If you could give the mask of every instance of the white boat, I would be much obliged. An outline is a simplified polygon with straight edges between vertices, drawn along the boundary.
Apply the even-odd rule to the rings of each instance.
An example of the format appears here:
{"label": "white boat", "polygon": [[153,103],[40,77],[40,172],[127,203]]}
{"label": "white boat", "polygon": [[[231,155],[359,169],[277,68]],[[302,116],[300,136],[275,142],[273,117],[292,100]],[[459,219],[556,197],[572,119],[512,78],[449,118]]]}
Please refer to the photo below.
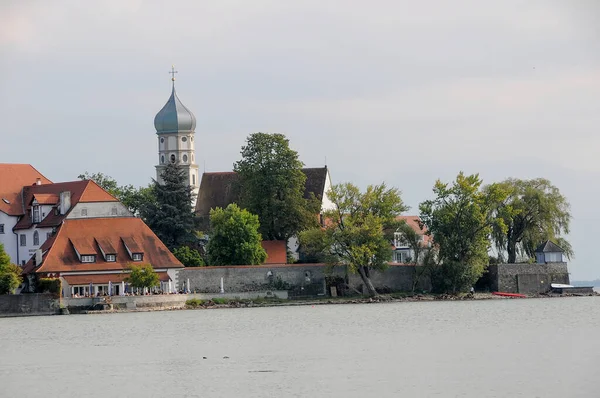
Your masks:
{"label": "white boat", "polygon": [[553,283],[549,286],[551,286],[551,288],[572,288],[576,286],[565,284],[561,284]]}

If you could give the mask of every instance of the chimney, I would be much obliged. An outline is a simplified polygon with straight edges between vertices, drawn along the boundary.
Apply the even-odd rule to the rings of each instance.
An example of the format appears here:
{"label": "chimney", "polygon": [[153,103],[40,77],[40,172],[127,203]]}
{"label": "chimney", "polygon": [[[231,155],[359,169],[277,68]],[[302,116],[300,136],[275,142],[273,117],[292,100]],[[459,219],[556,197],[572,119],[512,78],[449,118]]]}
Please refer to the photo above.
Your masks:
{"label": "chimney", "polygon": [[64,192],[60,192],[60,214],[63,215],[70,209],[71,205],[71,192],[69,191],[62,191]]}
{"label": "chimney", "polygon": [[41,265],[43,257],[42,256],[42,251],[41,249],[37,249],[35,253],[35,262],[36,266],[37,266]]}
{"label": "chimney", "polygon": [[36,178],[36,185],[41,185],[41,178],[37,177],[39,178]]}

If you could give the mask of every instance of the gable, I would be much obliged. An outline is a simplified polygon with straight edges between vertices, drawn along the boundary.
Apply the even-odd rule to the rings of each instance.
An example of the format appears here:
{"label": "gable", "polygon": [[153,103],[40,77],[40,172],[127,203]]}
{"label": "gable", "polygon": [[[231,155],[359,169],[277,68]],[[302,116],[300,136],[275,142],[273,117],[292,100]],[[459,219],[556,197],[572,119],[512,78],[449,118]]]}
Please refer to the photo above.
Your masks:
{"label": "gable", "polygon": [[0,163],[0,211],[13,216],[23,214],[22,192],[24,187],[34,185],[39,178],[40,184],[52,184],[52,182],[44,176],[32,166],[29,164],[12,164]]}

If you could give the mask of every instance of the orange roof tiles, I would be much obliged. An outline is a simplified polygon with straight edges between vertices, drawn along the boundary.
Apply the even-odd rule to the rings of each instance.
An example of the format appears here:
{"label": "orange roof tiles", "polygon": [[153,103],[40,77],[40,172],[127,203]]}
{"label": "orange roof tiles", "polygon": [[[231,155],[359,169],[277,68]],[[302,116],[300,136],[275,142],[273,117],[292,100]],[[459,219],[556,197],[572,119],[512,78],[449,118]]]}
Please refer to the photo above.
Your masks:
{"label": "orange roof tiles", "polygon": [[[133,239],[138,246],[139,252],[144,254],[143,263],[149,263],[155,268],[182,268],[183,266],[142,220],[134,217],[114,218],[66,219],[58,229],[46,254],[41,265],[36,268],[31,265],[32,259],[24,268],[24,272],[48,273],[86,271],[121,271],[127,269],[130,264],[134,264],[121,238]],[[95,263],[81,263],[71,242],[75,242],[75,246],[81,245],[83,251],[89,251],[89,247],[93,248],[93,253],[79,253],[83,254],[93,254],[97,257]],[[108,242],[116,251],[116,262],[106,262],[101,252],[97,242]]]}
{"label": "orange roof tiles", "polygon": [[283,264],[287,263],[287,246],[285,241],[281,240],[267,240],[261,242],[262,247],[264,248],[267,253],[267,258],[264,264]]}
{"label": "orange roof tiles", "polygon": [[418,234],[423,236],[423,244],[428,245],[433,240],[431,236],[426,234],[427,231],[425,227],[421,228],[420,223],[419,225],[420,220],[420,216],[399,216],[395,218],[398,221],[404,221]]}
{"label": "orange roof tiles", "polygon": [[55,194],[43,194],[39,193],[37,194],[33,193],[33,198],[38,204],[43,205],[54,205],[58,203],[59,201],[59,196]]}
{"label": "orange roof tiles", "polygon": [[23,214],[22,191],[24,186],[30,186],[36,183],[38,177],[43,185],[53,183],[32,166],[28,164],[14,164],[0,163],[0,211],[10,215],[19,215]]}
{"label": "orange roof tiles", "polygon": [[[89,283],[98,284],[108,284],[109,281],[113,283],[119,283],[125,280],[129,274],[127,273],[112,273],[110,274],[98,274],[76,275],[64,275],[62,276],[70,286],[79,285],[88,285]],[[159,272],[158,275],[160,281],[166,282],[172,280],[166,272]]]}

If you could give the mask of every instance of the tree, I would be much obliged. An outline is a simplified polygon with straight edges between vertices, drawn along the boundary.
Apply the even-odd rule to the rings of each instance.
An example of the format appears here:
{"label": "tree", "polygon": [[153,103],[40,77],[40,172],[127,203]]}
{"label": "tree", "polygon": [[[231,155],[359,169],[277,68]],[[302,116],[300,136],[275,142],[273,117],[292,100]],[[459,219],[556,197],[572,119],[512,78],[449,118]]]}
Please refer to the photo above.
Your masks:
{"label": "tree", "polygon": [[534,258],[536,248],[544,241],[551,240],[557,243],[565,252],[568,258],[573,257],[573,250],[568,241],[561,236],[568,233],[571,218],[569,202],[560,192],[558,188],[554,186],[547,179],[539,178],[530,180],[509,179],[501,183],[502,187],[507,190],[509,196],[506,200],[499,203],[496,212],[497,217],[501,219],[507,229],[494,228],[492,238],[501,259],[507,258],[508,263],[515,263],[518,255]]}
{"label": "tree", "polygon": [[11,263],[9,255],[5,252],[4,247],[2,243],[0,243],[0,294],[8,294],[13,293],[16,288],[22,283],[21,268],[16,265]]}
{"label": "tree", "polygon": [[490,185],[484,192],[481,188],[482,182],[477,174],[466,176],[461,172],[452,185],[445,184],[438,180],[432,190],[437,198],[420,203],[421,222],[427,227],[427,234],[433,235],[433,241],[438,251],[436,266],[431,268],[431,280],[435,291],[456,293],[467,289],[474,284],[483,273],[488,263],[489,237],[494,227],[502,231],[506,228],[501,219],[495,218],[493,212],[495,204],[502,202],[506,197],[506,190],[498,184]]}
{"label": "tree", "polygon": [[175,256],[184,266],[189,267],[199,267],[205,265],[204,261],[201,255],[198,251],[187,246],[183,246],[175,249],[173,253]]}
{"label": "tree", "polygon": [[266,259],[267,255],[261,244],[262,238],[260,233],[258,232],[260,224],[257,216],[244,209],[240,209],[236,204],[229,204],[226,209],[218,208],[212,209],[210,213],[210,220],[211,232],[207,247],[208,258],[210,265],[251,265],[262,264]]}
{"label": "tree", "polygon": [[312,253],[320,253],[324,255],[326,262],[332,265],[346,265],[350,271],[359,274],[370,296],[376,296],[377,292],[370,279],[370,270],[384,270],[392,254],[390,240],[397,227],[396,217],[402,212],[408,209],[402,202],[399,191],[394,188],[388,189],[385,184],[368,186],[365,192],[361,193],[358,187],[350,183],[346,183],[333,186],[328,195],[335,206],[334,210],[325,212],[324,217],[326,221],[324,227],[318,227],[300,233],[300,242],[305,251]]}
{"label": "tree", "polygon": [[272,240],[287,240],[302,230],[316,226],[320,205],[316,198],[304,199],[306,176],[302,171],[303,164],[298,157],[298,153],[289,147],[289,140],[282,134],[254,133],[248,138],[247,145],[242,147],[242,159],[234,164],[234,170],[240,175],[240,188],[241,192],[240,205],[259,217],[260,225],[260,232],[265,239]]}
{"label": "tree", "polygon": [[100,172],[90,174],[86,171],[84,174],[80,174],[77,178],[84,180],[92,180],[112,195],[114,196],[136,216],[140,216],[140,209],[147,206],[155,201],[155,195],[152,186],[135,188],[132,184],[122,186],[118,185],[117,181],[111,177]]}
{"label": "tree", "polygon": [[152,188],[156,199],[152,202],[146,203],[140,210],[140,215],[153,231],[170,250],[191,243],[195,241],[194,224],[194,214],[192,208],[192,189],[189,185],[185,171],[174,164],[169,163],[161,174],[162,184],[154,180]]}
{"label": "tree", "polygon": [[412,250],[414,257],[410,260],[414,266],[413,269],[413,278],[412,291],[414,292],[422,277],[428,269],[427,267],[431,265],[435,259],[435,252],[434,248],[425,246],[421,237],[405,220],[402,220],[398,226],[396,233],[397,239]]}
{"label": "tree", "polygon": [[140,288],[151,288],[159,285],[160,281],[158,275],[150,264],[146,264],[136,265],[130,264],[128,267],[130,271],[129,276],[123,279],[133,287]]}

